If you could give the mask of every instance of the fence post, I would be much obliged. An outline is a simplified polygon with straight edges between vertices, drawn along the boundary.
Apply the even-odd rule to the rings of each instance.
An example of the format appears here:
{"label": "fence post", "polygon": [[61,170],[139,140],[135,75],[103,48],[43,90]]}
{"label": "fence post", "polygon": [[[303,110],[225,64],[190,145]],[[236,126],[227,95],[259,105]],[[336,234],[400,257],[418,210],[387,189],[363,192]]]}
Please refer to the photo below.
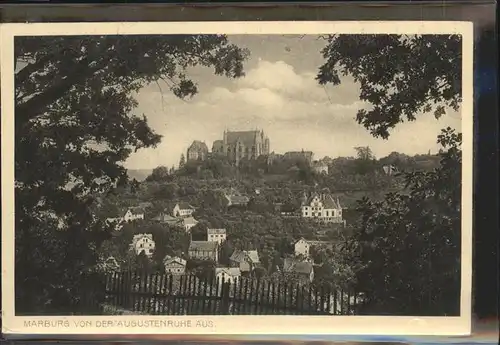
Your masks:
{"label": "fence post", "polygon": [[223,281],[221,285],[221,295],[222,299],[221,300],[221,314],[224,315],[228,315],[229,313],[229,297],[230,284],[229,282],[225,282]]}

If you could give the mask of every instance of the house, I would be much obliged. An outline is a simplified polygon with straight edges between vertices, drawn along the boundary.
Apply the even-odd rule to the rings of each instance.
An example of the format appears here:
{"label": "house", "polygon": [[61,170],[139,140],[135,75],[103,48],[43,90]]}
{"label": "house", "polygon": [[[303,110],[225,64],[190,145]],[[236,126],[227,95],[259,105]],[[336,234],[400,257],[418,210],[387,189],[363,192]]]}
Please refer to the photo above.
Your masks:
{"label": "house", "polygon": [[207,229],[207,240],[211,242],[217,242],[220,244],[226,240],[226,229]]}
{"label": "house", "polygon": [[144,209],[140,207],[129,207],[125,212],[122,218],[124,222],[128,222],[141,219],[144,219]]}
{"label": "house", "polygon": [[186,231],[187,232],[189,232],[191,228],[198,224],[198,222],[195,218],[191,217],[182,218],[181,222],[182,224],[182,225]]}
{"label": "house", "polygon": [[330,194],[324,194],[314,193],[308,198],[304,195],[301,205],[301,216],[304,218],[308,218],[313,219],[319,221],[330,223],[343,223],[342,214],[342,208],[338,199],[339,198],[334,199]]}
{"label": "house", "polygon": [[116,230],[120,230],[122,228],[123,224],[132,221],[139,220],[143,220],[144,218],[144,209],[140,207],[129,207],[129,208],[122,210],[120,215],[117,217],[109,218],[105,219],[108,224],[115,223],[116,227]]}
{"label": "house", "polygon": [[384,173],[387,175],[392,175],[398,172],[398,169],[393,165],[384,165],[383,168]]}
{"label": "house", "polygon": [[312,262],[303,261],[299,261],[293,258],[284,258],[283,271],[286,274],[296,278],[302,283],[309,283],[313,281],[314,277],[314,268]]}
{"label": "house", "polygon": [[192,215],[192,214],[195,210],[195,208],[189,204],[185,202],[178,202],[174,207],[172,211],[172,215],[175,217],[188,217]]}
{"label": "house", "polygon": [[218,261],[218,242],[200,241],[191,241],[188,251],[189,257],[193,259],[208,260],[212,260],[216,262]]}
{"label": "house", "polygon": [[164,259],[163,262],[165,268],[165,272],[174,275],[181,275],[185,273],[186,269],[186,260],[183,259],[178,257],[172,257],[167,255]]}
{"label": "house", "polygon": [[166,213],[161,212],[158,216],[152,219],[155,221],[172,226],[183,226],[183,222],[181,218],[174,217]]}
{"label": "house", "polygon": [[237,267],[219,267],[215,269],[215,275],[218,280],[219,278],[219,282],[223,281],[231,284],[237,282],[238,280],[241,276],[241,272],[239,268]]}
{"label": "house", "polygon": [[284,155],[284,159],[288,161],[299,162],[304,162],[310,165],[312,161],[314,156],[314,153],[310,151],[306,151],[302,150],[303,151],[294,151],[286,152]]}
{"label": "house", "polygon": [[329,170],[329,168],[327,164],[323,162],[319,161],[315,161],[312,165],[312,170],[317,173],[320,174],[328,174]]}
{"label": "house", "polygon": [[227,201],[227,206],[247,206],[250,200],[250,198],[246,196],[238,194],[226,194],[225,197]]}
{"label": "house", "polygon": [[198,140],[194,140],[192,144],[189,147],[187,151],[187,155],[186,156],[188,161],[204,160],[206,159],[208,155],[208,150],[209,152],[207,145],[203,142]]}
{"label": "house", "polygon": [[136,234],[138,235],[134,235],[131,246],[131,249],[134,250],[137,255],[140,255],[142,251],[148,257],[152,256],[155,249],[155,243],[153,239],[152,234]]}
{"label": "house", "polygon": [[313,246],[330,246],[333,244],[330,242],[325,241],[307,240],[303,238],[302,238],[296,242],[294,246],[295,257],[296,256],[301,256],[305,258],[305,259],[309,259],[311,255],[311,251],[310,251]]}
{"label": "house", "polygon": [[310,255],[310,251],[311,245],[308,241],[303,238],[302,238],[296,242],[294,246],[295,248],[295,256],[302,256],[306,258],[308,258]]}
{"label": "house", "polygon": [[253,271],[256,266],[260,263],[259,256],[257,250],[244,251],[236,249],[231,255],[230,260],[231,266],[235,267],[239,267],[241,272],[249,272]]}

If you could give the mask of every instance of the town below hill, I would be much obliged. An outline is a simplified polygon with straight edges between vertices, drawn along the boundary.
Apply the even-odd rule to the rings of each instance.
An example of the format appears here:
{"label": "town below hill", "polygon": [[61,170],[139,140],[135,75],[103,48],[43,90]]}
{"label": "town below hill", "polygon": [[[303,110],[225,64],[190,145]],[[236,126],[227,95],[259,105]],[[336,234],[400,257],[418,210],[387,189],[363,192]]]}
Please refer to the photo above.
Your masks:
{"label": "town below hill", "polygon": [[[355,205],[361,198],[380,199],[388,192],[404,192],[405,182],[398,173],[402,171],[432,170],[439,165],[439,155],[418,155],[412,157],[397,153],[376,160],[367,148],[362,149],[357,157],[324,158],[312,164],[299,160],[275,159],[271,162],[266,156],[252,160],[241,160],[237,166],[221,156],[211,156],[201,160],[181,160],[178,168],[157,167],[144,179],[130,178],[127,185],[119,187],[100,197],[100,205],[96,213],[114,226],[113,237],[100,249],[103,270],[138,270],[177,274],[191,273],[203,277],[223,275],[233,277],[246,276],[341,288],[349,287],[353,269],[343,256],[341,248],[355,229],[358,218]],[[326,169],[315,169],[322,164]]]}

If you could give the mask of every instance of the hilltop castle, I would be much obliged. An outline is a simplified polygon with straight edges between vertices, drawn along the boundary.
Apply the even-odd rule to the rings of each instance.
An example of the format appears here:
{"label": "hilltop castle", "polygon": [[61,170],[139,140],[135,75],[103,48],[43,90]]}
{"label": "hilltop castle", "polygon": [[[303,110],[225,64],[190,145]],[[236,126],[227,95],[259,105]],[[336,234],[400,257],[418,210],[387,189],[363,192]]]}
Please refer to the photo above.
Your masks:
{"label": "hilltop castle", "polygon": [[231,161],[237,165],[243,159],[255,160],[262,155],[268,155],[270,151],[270,145],[269,138],[265,136],[264,131],[255,130],[251,131],[224,131],[222,140],[217,140],[213,143],[212,152],[213,154],[224,155],[228,157]]}
{"label": "hilltop castle", "polygon": [[204,160],[207,158],[208,154],[208,149],[207,145],[203,142],[196,140],[195,140],[188,149],[187,152],[187,159],[188,161],[197,160]]}

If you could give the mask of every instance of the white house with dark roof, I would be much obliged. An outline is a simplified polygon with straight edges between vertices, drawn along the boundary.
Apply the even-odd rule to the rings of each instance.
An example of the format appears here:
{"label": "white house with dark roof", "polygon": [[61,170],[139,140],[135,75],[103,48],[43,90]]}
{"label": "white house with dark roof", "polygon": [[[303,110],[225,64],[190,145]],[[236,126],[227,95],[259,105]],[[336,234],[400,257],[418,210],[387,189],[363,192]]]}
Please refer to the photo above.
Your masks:
{"label": "white house with dark roof", "polygon": [[186,202],[178,202],[174,207],[172,211],[172,215],[175,217],[188,217],[192,215],[195,210],[195,208],[188,203]]}
{"label": "white house with dark roof", "polygon": [[324,222],[333,223],[343,223],[342,212],[342,206],[341,206],[338,198],[334,199],[330,194],[324,194],[314,193],[309,197],[304,197],[302,201],[301,210],[301,216],[304,218],[308,218]]}
{"label": "white house with dark roof", "polygon": [[240,250],[236,249],[231,255],[230,260],[231,266],[235,267],[239,267],[241,272],[250,272],[254,270],[256,266],[260,263],[259,255],[257,250]]}
{"label": "white house with dark roof", "polygon": [[311,254],[311,248],[314,246],[331,246],[332,244],[331,242],[323,241],[311,240],[307,240],[303,238],[301,238],[294,244],[294,248],[295,256],[301,256],[305,258],[305,259],[309,259]]}
{"label": "white house with dark roof", "polygon": [[207,240],[211,242],[218,242],[219,244],[225,241],[226,239],[227,234],[226,233],[226,229],[221,228],[219,229],[207,229]]}
{"label": "white house with dark roof", "polygon": [[134,235],[132,242],[130,246],[133,251],[138,255],[140,255],[143,251],[146,256],[150,257],[153,255],[155,248],[155,242],[153,238],[152,234],[136,234],[138,235]]}
{"label": "white house with dark roof", "polygon": [[143,220],[144,218],[144,209],[141,207],[128,207],[130,208],[122,209],[118,217],[111,218],[107,218],[106,221],[109,224],[113,223],[114,225],[115,223],[115,230],[121,230],[123,224],[129,222],[137,220]]}
{"label": "white house with dark roof", "polygon": [[122,218],[126,222],[142,219],[143,221],[144,217],[144,209],[141,207],[129,207],[125,212]]}
{"label": "white house with dark roof", "polygon": [[172,257],[167,255],[164,259],[163,262],[165,268],[165,272],[174,275],[180,275],[184,274],[186,270],[186,266],[187,262],[183,259],[178,257]]}

